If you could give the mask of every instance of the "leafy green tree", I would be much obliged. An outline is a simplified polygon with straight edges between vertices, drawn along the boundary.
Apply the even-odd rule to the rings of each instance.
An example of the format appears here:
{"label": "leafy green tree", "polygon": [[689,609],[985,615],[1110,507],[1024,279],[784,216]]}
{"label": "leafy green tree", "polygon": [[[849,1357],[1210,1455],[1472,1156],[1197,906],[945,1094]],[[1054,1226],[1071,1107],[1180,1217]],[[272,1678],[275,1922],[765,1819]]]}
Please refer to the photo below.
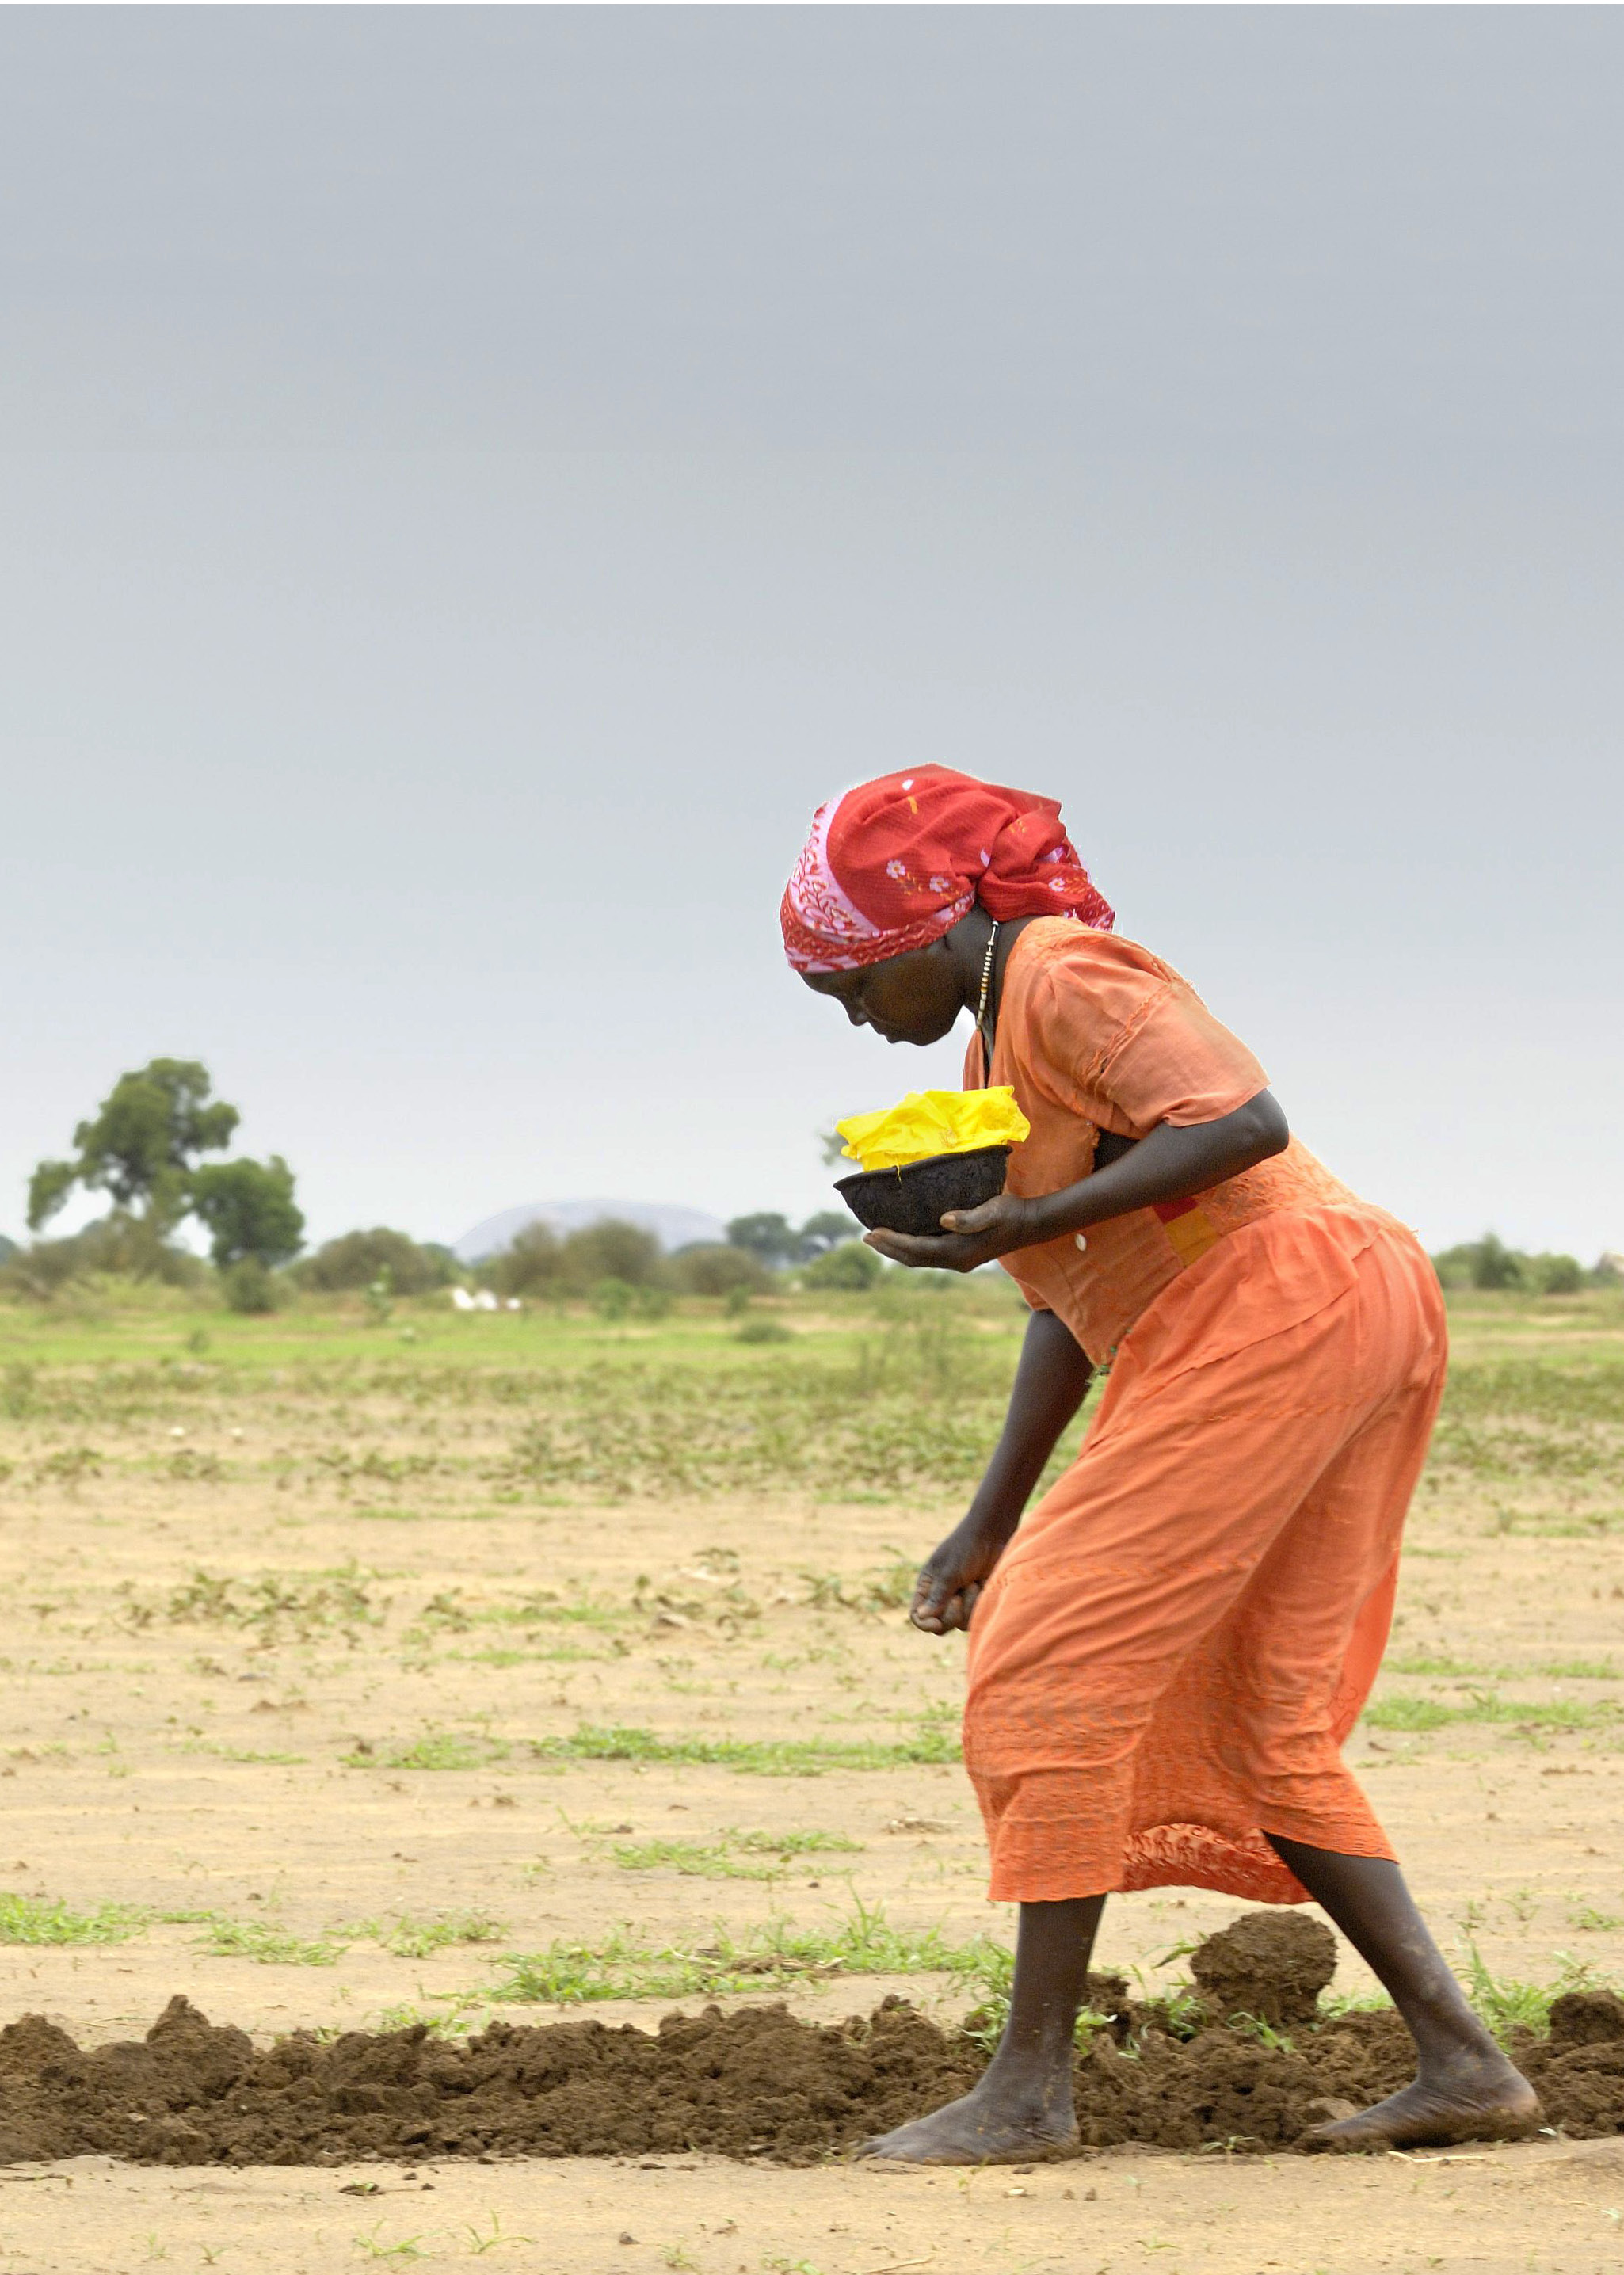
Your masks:
{"label": "leafy green tree", "polygon": [[30,1181],[27,1222],[36,1232],[63,1206],[74,1185],[108,1192],[118,1210],[140,1210],[148,1223],[162,1235],[189,1212],[191,1180],[198,1154],[226,1148],[240,1119],[237,1108],[211,1098],[212,1079],[200,1062],[155,1058],[143,1070],[124,1074],[92,1119],[80,1122],[74,1133],[75,1155],[70,1160],[42,1160]]}
{"label": "leafy green tree", "polygon": [[860,1236],[862,1227],[846,1211],[823,1211],[810,1216],[801,1227],[798,1236],[798,1260],[808,1261],[842,1244],[857,1240]]}
{"label": "leafy green tree", "polygon": [[759,1212],[737,1217],[726,1226],[729,1243],[758,1257],[763,1264],[773,1269],[797,1260],[800,1251],[800,1237],[780,1212]]}
{"label": "leafy green tree", "polygon": [[305,1220],[294,1199],[294,1176],[280,1154],[263,1163],[247,1157],[223,1163],[204,1165],[193,1172],[190,1181],[191,1208],[210,1234],[212,1260],[223,1269],[251,1258],[268,1269],[290,1261],[302,1245]]}

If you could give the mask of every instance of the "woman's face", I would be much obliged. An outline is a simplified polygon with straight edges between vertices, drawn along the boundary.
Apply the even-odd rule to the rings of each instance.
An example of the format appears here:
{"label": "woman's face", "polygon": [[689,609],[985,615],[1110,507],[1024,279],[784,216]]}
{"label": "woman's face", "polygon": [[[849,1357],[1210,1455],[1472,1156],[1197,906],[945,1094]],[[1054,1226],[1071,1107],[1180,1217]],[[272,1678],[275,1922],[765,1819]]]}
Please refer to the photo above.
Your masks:
{"label": "woman's face", "polygon": [[802,975],[810,988],[841,1003],[852,1024],[870,1027],[889,1043],[903,1042],[922,1047],[939,1041],[949,1032],[964,1004],[959,965],[944,939],[925,947],[856,971]]}

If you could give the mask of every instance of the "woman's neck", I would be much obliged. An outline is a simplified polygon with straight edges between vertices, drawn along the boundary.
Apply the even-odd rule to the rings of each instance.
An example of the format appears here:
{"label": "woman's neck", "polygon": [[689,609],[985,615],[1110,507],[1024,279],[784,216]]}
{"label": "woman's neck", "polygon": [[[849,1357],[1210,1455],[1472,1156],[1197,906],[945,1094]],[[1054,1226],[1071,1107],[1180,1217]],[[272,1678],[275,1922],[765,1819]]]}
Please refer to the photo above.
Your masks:
{"label": "woman's neck", "polygon": [[[945,936],[955,956],[964,1007],[977,1018],[981,1004],[983,974],[987,979],[985,1015],[978,1019],[986,1044],[989,1061],[1008,963],[1017,938],[1037,917],[1023,916],[996,923],[978,904]],[[990,971],[987,965],[988,942],[993,942]]]}

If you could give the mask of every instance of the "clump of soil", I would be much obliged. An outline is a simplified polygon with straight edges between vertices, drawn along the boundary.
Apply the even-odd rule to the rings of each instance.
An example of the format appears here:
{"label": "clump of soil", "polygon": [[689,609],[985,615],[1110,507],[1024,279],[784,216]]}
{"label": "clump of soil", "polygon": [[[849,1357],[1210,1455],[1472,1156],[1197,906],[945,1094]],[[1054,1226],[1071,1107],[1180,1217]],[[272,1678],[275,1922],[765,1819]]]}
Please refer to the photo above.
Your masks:
{"label": "clump of soil", "polygon": [[1220,2021],[1245,2014],[1279,2029],[1307,2024],[1314,2020],[1320,1994],[1331,1984],[1338,1960],[1335,1937],[1327,1926],[1293,1911],[1250,1912],[1205,1940],[1191,1956],[1191,1971],[1205,2004]]}
{"label": "clump of soil", "polygon": [[[298,2032],[262,2051],[177,1997],[142,2041],[86,2050],[39,2015],[0,2029],[0,2164],[101,2152],[146,2164],[324,2165],[375,2158],[646,2155],[695,2150],[802,2165],[839,2153],[967,2090],[986,2060],[984,2047],[962,2031],[945,2032],[898,1999],[836,2026],[804,2023],[781,2005],[665,2017],[654,2032],[582,2020],[525,2028],[501,2023],[464,2042],[442,2042],[420,2026],[381,2036],[354,2031],[329,2043]],[[1077,2065],[1076,2109],[1084,2146],[1141,2143],[1185,2150],[1216,2143],[1243,2151],[1291,2147],[1324,2115],[1326,2100],[1368,2104],[1406,2082],[1413,2072],[1409,2038],[1391,2012],[1316,2018],[1313,2001],[1330,1973],[1314,1924],[1271,1912],[1247,1916],[1193,1955],[1207,2014],[1192,2036],[1177,2036],[1167,2007],[1134,2005],[1111,1977],[1091,1983],[1091,2003],[1110,2017]],[[1542,2095],[1547,2122],[1576,2135],[1624,2132],[1624,2005],[1606,1992],[1570,1992],[1552,2004],[1550,2035],[1512,2049]]]}

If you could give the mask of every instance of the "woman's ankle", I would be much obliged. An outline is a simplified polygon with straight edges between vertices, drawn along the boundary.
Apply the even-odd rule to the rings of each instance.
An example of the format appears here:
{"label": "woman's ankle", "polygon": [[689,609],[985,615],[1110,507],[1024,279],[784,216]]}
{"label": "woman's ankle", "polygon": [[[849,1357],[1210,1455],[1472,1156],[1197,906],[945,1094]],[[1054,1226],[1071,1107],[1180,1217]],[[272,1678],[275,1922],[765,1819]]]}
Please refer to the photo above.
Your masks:
{"label": "woman's ankle", "polygon": [[1006,2039],[1000,2044],[980,2082],[980,2087],[1002,2100],[1018,2101],[1035,2109],[1069,2105],[1072,2088],[1072,2049],[1069,2042],[1044,2041],[1012,2044]]}
{"label": "woman's ankle", "polygon": [[1409,2025],[1422,2075],[1433,2071],[1446,2074],[1476,2067],[1508,2065],[1508,2057],[1485,2024],[1469,2012],[1462,2017],[1430,2018],[1419,2029],[1413,2022]]}

